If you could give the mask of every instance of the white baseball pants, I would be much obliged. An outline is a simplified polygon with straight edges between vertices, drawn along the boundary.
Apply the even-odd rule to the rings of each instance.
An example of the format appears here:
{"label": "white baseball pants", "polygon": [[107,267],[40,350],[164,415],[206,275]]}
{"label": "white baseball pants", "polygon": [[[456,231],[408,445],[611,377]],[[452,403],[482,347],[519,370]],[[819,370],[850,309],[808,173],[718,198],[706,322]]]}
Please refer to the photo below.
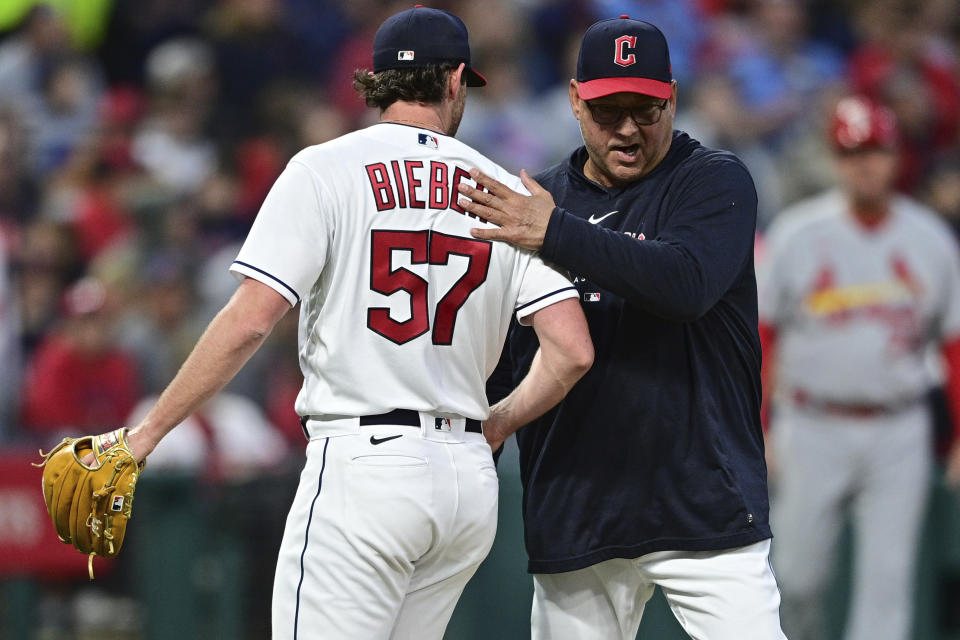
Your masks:
{"label": "white baseball pants", "polygon": [[650,553],[635,559],[611,559],[577,571],[534,575],[534,596],[531,619],[533,640],[635,640],[646,603],[653,594],[656,584],[660,586],[677,620],[693,640],[785,640],[779,624],[780,595],[769,562],[770,540],[765,540],[744,547],[718,551],[690,552],[671,551]]}
{"label": "white baseball pants", "polygon": [[432,433],[427,429],[405,426],[352,426],[353,433],[326,435],[312,424],[306,462],[296,496],[289,513],[279,555],[272,606],[273,640],[370,640],[441,639],[461,592],[491,548],[497,525],[498,481],[489,446],[480,433],[464,433],[461,424],[459,433]]}

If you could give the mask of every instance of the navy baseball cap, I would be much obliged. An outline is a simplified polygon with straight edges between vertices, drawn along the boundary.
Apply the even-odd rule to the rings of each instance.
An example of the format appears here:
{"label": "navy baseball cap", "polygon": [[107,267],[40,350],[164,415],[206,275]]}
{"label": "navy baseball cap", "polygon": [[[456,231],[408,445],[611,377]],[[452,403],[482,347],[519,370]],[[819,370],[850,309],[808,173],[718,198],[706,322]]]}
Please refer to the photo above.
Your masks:
{"label": "navy baseball cap", "polygon": [[375,35],[373,53],[373,71],[378,72],[385,70],[422,67],[446,63],[465,63],[466,85],[471,86],[486,86],[486,80],[481,74],[471,68],[467,28],[459,17],[445,11],[416,5],[413,9],[405,10],[390,17],[381,25]]}
{"label": "navy baseball cap", "polygon": [[672,91],[672,73],[667,42],[662,32],[652,24],[622,16],[597,22],[587,29],[583,37],[577,65],[578,94],[584,101],[620,92],[638,93],[664,99],[670,98]]}

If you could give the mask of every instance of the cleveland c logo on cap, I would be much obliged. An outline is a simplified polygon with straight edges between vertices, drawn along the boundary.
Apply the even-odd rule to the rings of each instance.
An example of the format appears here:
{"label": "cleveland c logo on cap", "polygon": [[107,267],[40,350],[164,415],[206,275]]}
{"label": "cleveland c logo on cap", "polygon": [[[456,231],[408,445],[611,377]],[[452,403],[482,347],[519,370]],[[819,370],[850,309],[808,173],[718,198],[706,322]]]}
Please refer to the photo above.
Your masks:
{"label": "cleveland c logo on cap", "polygon": [[617,65],[625,67],[636,63],[636,56],[632,53],[625,55],[625,50],[628,44],[631,50],[636,48],[637,37],[625,35],[618,37],[615,41],[615,54],[614,61]]}

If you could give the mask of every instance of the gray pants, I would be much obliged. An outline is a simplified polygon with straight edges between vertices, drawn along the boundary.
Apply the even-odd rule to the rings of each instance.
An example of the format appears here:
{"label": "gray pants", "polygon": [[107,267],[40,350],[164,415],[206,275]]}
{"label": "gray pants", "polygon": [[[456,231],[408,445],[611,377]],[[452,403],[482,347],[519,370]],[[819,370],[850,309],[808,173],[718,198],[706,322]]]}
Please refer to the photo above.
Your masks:
{"label": "gray pants", "polygon": [[875,417],[847,417],[781,408],[771,430],[776,469],[773,496],[772,523],[774,528],[773,561],[782,595],[783,630],[791,640],[820,640],[826,636],[822,626],[822,608],[825,592],[835,566],[836,540],[848,515],[852,519],[854,536],[854,570],[851,607],[846,628],[845,640],[907,640],[911,626],[917,544],[926,511],[931,469],[931,433],[929,411],[922,403],[901,412]]}

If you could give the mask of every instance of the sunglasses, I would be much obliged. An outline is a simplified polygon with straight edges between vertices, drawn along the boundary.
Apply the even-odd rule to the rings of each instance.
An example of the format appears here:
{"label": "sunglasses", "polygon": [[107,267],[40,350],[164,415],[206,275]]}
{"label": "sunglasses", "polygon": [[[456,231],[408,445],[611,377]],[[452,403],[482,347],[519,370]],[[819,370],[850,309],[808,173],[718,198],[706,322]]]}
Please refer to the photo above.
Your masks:
{"label": "sunglasses", "polygon": [[660,103],[652,103],[637,107],[628,108],[612,105],[586,103],[593,119],[597,124],[607,126],[619,124],[627,113],[638,126],[646,126],[656,124],[660,119],[668,104],[668,99]]}

